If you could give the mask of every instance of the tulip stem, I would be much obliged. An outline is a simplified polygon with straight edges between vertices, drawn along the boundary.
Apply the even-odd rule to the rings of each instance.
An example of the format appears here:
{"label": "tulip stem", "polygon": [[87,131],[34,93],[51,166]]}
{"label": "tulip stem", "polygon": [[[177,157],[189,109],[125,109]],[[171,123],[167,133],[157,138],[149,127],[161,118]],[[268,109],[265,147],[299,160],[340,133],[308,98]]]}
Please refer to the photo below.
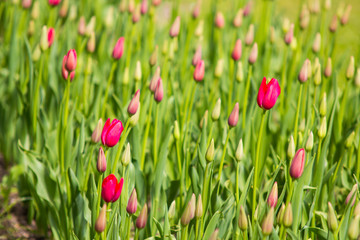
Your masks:
{"label": "tulip stem", "polygon": [[199,236],[198,234],[199,230],[199,220],[200,219],[196,218],[195,229],[195,240],[198,240]]}
{"label": "tulip stem", "polygon": [[156,167],[157,161],[158,160],[157,157],[157,140],[158,124],[158,118],[159,106],[157,103],[155,113],[155,118],[154,135],[153,149],[154,161],[154,167]]}
{"label": "tulip stem", "polygon": [[217,191],[217,194],[219,194],[220,185],[221,185],[220,183],[222,171],[225,157],[226,153],[227,145],[229,140],[231,129],[232,128],[229,128],[226,139],[225,144],[223,150],[221,161],[220,163],[218,176],[217,181],[219,183]]}
{"label": "tulip stem", "polygon": [[36,82],[36,86],[34,94],[33,107],[34,105],[33,112],[33,125],[34,137],[34,141],[36,141],[36,136],[37,120],[38,104],[39,106],[38,100],[40,89],[42,77],[43,68],[44,64],[44,57],[45,56],[41,55],[40,60],[40,65],[39,69],[38,78]]}
{"label": "tulip stem", "polygon": [[212,135],[213,130],[214,122],[211,122],[211,125],[209,134],[206,147],[208,148],[209,145],[211,141]]}
{"label": "tulip stem", "polygon": [[146,150],[146,145],[149,132],[150,125],[151,119],[151,115],[153,102],[150,98],[150,104],[148,114],[147,121],[146,119],[147,124],[145,130],[145,132],[142,145],[141,162],[141,170],[144,171],[145,158]]}
{"label": "tulip stem", "polygon": [[90,172],[90,171],[92,160],[94,149],[95,148],[93,144],[90,148],[91,148],[90,153],[90,155],[87,168],[86,174],[84,179],[83,188],[84,192],[88,191],[87,190],[87,185]]}
{"label": "tulip stem", "polygon": [[207,161],[204,175],[204,179],[202,193],[203,198],[202,199],[203,202],[202,203],[204,207],[204,213],[201,217],[201,224],[202,222],[200,229],[200,236],[203,236],[204,226],[203,227],[204,223],[203,225],[204,220],[204,216],[206,212],[207,208],[208,196],[208,171],[210,163],[209,164]]}
{"label": "tulip stem", "polygon": [[[287,60],[288,56],[289,46],[285,46],[285,49],[283,61],[283,66],[281,76],[281,86],[280,84],[281,89],[285,89],[286,77],[286,70]],[[284,98],[285,94],[283,93],[284,94],[280,94],[280,111],[283,115],[284,111],[284,107],[285,103]]]}
{"label": "tulip stem", "polygon": [[233,91],[233,83],[234,77],[233,79],[234,73],[234,65],[235,61],[231,60],[230,59],[229,74],[229,81],[230,79],[229,86],[228,101],[228,105],[227,114],[230,114],[231,110],[231,106]]}
{"label": "tulip stem", "polygon": [[298,127],[298,122],[300,109],[300,105],[301,101],[303,88],[303,84],[301,82],[300,87],[298,99],[296,113],[295,117],[294,134],[294,138],[295,148],[297,145],[297,141],[298,129],[297,131]]}
{"label": "tulip stem", "polygon": [[252,220],[252,226],[254,226],[255,220],[256,199],[256,195],[258,176],[260,152],[260,148],[263,132],[265,120],[266,112],[266,110],[264,110],[262,114],[260,127],[259,134],[257,140],[256,155],[255,159],[254,174],[253,190],[252,209],[252,215],[253,213]]}
{"label": "tulip stem", "polygon": [[[358,147],[357,156],[357,165],[356,174],[358,180],[360,177],[360,147]],[[360,146],[360,139],[359,137],[359,142],[358,146]]]}
{"label": "tulip stem", "polygon": [[196,90],[197,88],[197,83],[195,83],[195,87],[193,89],[192,95],[190,103],[190,107],[189,105],[188,110],[187,121],[185,122],[189,122],[191,115],[194,102]]}
{"label": "tulip stem", "polygon": [[237,160],[236,167],[236,178],[235,191],[236,203],[236,207],[239,203],[239,185],[238,187],[239,177],[240,164]]}
{"label": "tulip stem", "polygon": [[181,231],[181,240],[187,240],[187,232],[188,226],[182,226]]}
{"label": "tulip stem", "polygon": [[247,82],[246,83],[245,92],[243,108],[243,117],[242,128],[245,129],[246,119],[246,114],[248,99],[249,92],[251,79],[252,73],[252,66],[250,63],[248,70]]}
{"label": "tulip stem", "polygon": [[103,104],[102,106],[100,105],[101,114],[102,115],[100,115],[103,119],[105,115],[107,101],[109,89],[112,82],[113,76],[117,65],[117,61],[113,61],[113,63],[110,72],[109,77],[107,81],[107,84],[104,97]]}
{"label": "tulip stem", "polygon": [[127,229],[126,240],[129,240],[130,239],[130,235],[131,223],[131,215],[129,215],[126,219],[127,225]]}
{"label": "tulip stem", "polygon": [[124,144],[131,129],[132,128],[128,129],[129,127],[129,122],[130,124],[129,118],[126,122],[125,127],[123,131],[124,133],[120,140],[117,152],[114,163],[113,164],[111,173],[115,173],[118,162],[119,158],[120,160],[120,155]]}

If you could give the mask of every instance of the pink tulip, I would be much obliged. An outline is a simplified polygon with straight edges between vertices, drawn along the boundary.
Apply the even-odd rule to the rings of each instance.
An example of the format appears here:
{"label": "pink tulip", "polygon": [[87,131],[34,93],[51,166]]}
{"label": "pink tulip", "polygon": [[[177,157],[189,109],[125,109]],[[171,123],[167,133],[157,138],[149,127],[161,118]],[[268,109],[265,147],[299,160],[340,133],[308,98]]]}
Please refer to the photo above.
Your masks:
{"label": "pink tulip", "polygon": [[198,17],[200,13],[201,4],[201,0],[198,0],[197,3],[196,3],[192,13],[192,17],[195,19],[198,18]]}
{"label": "pink tulip", "polygon": [[221,12],[217,12],[216,16],[215,17],[215,25],[216,27],[221,29],[223,28],[225,24],[225,20],[223,14]]}
{"label": "pink tulip", "polygon": [[296,153],[292,161],[290,168],[290,176],[295,179],[296,179],[300,178],[304,170],[305,160],[305,152],[304,148],[300,148]]}
{"label": "pink tulip", "polygon": [[162,0],[152,0],[152,4],[155,6],[156,6],[160,5],[161,1]]}
{"label": "pink tulip", "polygon": [[162,80],[163,79],[159,78],[157,84],[154,94],[154,98],[156,102],[157,101],[158,103],[162,101],[163,97],[163,87]]}
{"label": "pink tulip", "polygon": [[180,16],[177,16],[172,25],[170,29],[170,33],[169,33],[171,37],[177,37],[179,33],[180,29],[180,22],[181,24]]}
{"label": "pink tulip", "polygon": [[192,60],[192,65],[195,66],[196,66],[199,61],[201,60],[202,52],[201,45],[199,45],[198,48],[197,48]]}
{"label": "pink tulip", "polygon": [[148,9],[148,1],[146,0],[142,0],[141,6],[140,9],[141,14],[144,15],[147,13]]}
{"label": "pink tulip", "polygon": [[74,49],[70,49],[67,54],[66,64],[65,66],[67,70],[71,72],[71,71],[75,70],[77,63],[77,58],[76,51]]}
{"label": "pink tulip", "polygon": [[118,60],[119,59],[122,57],[124,49],[124,37],[120,37],[117,42],[113,50],[112,55],[113,58]]}
{"label": "pink tulip", "polygon": [[103,128],[101,136],[102,144],[108,147],[112,147],[116,145],[117,144],[119,140],[121,135],[124,128],[122,123],[121,121],[117,119],[113,119],[112,123],[111,121],[110,123],[110,118],[108,118]]}
{"label": "pink tulip", "polygon": [[287,32],[284,38],[285,43],[288,45],[290,45],[292,41],[294,34],[294,24],[291,24],[289,31]]}
{"label": "pink tulip", "polygon": [[48,46],[50,47],[52,44],[54,40],[55,32],[54,28],[49,28],[48,31]]}
{"label": "pink tulip", "polygon": [[149,88],[151,92],[155,93],[155,92],[159,78],[160,78],[160,69],[159,65],[156,69],[156,70],[152,78],[150,83]]}
{"label": "pink tulip", "polygon": [[111,174],[105,178],[102,183],[102,192],[101,194],[104,201],[108,203],[111,202],[115,202],[120,196],[122,189],[124,180],[122,177],[118,183],[116,176],[112,174]]}
{"label": "pink tulip", "polygon": [[230,115],[229,114],[228,123],[230,127],[235,127],[237,124],[239,116],[239,103],[237,102],[234,107]]}
{"label": "pink tulip", "polygon": [[97,170],[102,173],[106,171],[107,165],[105,154],[102,147],[100,147],[98,157],[97,166]]}
{"label": "pink tulip", "polygon": [[238,61],[241,57],[242,53],[242,43],[240,39],[238,39],[235,44],[232,54],[232,57],[234,61]]}
{"label": "pink tulip", "polygon": [[278,198],[278,191],[277,182],[275,182],[272,188],[267,200],[267,205],[268,203],[269,207],[273,207],[275,208],[277,204]]}
{"label": "pink tulip", "polygon": [[33,0],[23,0],[22,3],[22,7],[25,9],[27,9],[31,7],[32,1]]}
{"label": "pink tulip", "polygon": [[[69,73],[67,69],[66,70],[67,55],[65,55],[62,62],[62,77],[66,80],[68,79]],[[71,71],[73,72],[70,72],[70,81],[72,81],[74,77],[75,73],[75,71]]]}
{"label": "pink tulip", "polygon": [[134,115],[137,112],[140,102],[139,103],[140,97],[140,90],[137,90],[134,96],[130,102],[130,103],[127,110],[130,115]]}
{"label": "pink tulip", "polygon": [[197,64],[193,75],[194,80],[198,82],[202,81],[204,77],[205,69],[205,64],[203,60],[199,60]]}
{"label": "pink tulip", "polygon": [[85,18],[83,15],[81,18],[80,16],[78,27],[78,32],[81,36],[85,35],[86,29],[86,23]]}
{"label": "pink tulip", "polygon": [[139,229],[141,229],[145,228],[147,221],[147,207],[146,202],[138,217],[136,221],[136,227]]}
{"label": "pink tulip", "polygon": [[52,6],[56,6],[60,4],[61,0],[49,0],[49,4]]}
{"label": "pink tulip", "polygon": [[250,0],[244,8],[243,15],[245,17],[249,15],[251,11],[252,6],[252,2]]}
{"label": "pink tulip", "polygon": [[270,82],[266,84],[266,77],[264,77],[260,86],[258,93],[257,100],[258,106],[264,109],[268,110],[272,108],[275,104],[277,99],[281,92],[281,90],[278,82],[276,79],[272,78]]}
{"label": "pink tulip", "polygon": [[129,212],[127,213],[131,215],[135,213],[137,209],[137,194],[135,189],[133,189],[133,190],[130,197],[128,201],[128,206],[127,204],[126,211]]}

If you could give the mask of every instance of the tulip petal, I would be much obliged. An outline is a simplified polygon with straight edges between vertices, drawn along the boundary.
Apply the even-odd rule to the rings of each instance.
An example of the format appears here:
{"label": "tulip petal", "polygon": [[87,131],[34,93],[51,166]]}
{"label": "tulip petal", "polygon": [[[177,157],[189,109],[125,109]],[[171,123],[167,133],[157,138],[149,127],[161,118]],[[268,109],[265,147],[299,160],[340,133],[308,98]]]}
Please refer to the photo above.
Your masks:
{"label": "tulip petal", "polygon": [[122,132],[124,128],[122,122],[116,119],[114,119],[111,124],[106,134],[106,138],[105,140],[106,146],[111,147],[115,146],[118,142],[120,138]]}
{"label": "tulip petal", "polygon": [[105,202],[110,202],[114,199],[117,182],[115,175],[111,174],[103,180],[102,187],[102,197]]}
{"label": "tulip petal", "polygon": [[106,145],[106,137],[108,130],[110,126],[110,118],[108,118],[107,121],[106,121],[102,131],[101,136],[102,144],[105,145]]}
{"label": "tulip petal", "polygon": [[121,178],[118,184],[117,184],[115,189],[115,193],[112,200],[110,201],[114,202],[120,197],[122,190],[124,180],[125,179]]}

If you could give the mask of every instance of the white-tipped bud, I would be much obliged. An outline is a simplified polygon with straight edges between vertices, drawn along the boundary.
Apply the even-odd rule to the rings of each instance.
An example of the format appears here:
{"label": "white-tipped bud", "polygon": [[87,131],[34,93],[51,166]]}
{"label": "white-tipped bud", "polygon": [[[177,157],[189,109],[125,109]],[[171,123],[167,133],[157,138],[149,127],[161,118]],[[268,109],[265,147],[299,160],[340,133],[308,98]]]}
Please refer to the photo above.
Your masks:
{"label": "white-tipped bud", "polygon": [[216,103],[212,112],[212,115],[211,116],[213,121],[217,121],[219,119],[221,111],[221,99],[219,98],[216,102]]}
{"label": "white-tipped bud", "polygon": [[235,155],[235,159],[238,161],[244,160],[245,158],[245,156],[243,146],[243,142],[241,138],[240,140],[237,147]]}
{"label": "white-tipped bud", "polygon": [[306,144],[306,147],[305,148],[307,152],[310,152],[313,148],[314,140],[313,133],[314,132],[310,131]]}
{"label": "white-tipped bud", "polygon": [[291,134],[288,147],[287,151],[287,155],[289,159],[293,159],[293,158],[295,155],[295,144],[293,136]]}
{"label": "white-tipped bud", "polygon": [[131,157],[130,149],[130,145],[131,144],[127,143],[126,147],[122,155],[121,160],[122,165],[125,167],[130,163]]}

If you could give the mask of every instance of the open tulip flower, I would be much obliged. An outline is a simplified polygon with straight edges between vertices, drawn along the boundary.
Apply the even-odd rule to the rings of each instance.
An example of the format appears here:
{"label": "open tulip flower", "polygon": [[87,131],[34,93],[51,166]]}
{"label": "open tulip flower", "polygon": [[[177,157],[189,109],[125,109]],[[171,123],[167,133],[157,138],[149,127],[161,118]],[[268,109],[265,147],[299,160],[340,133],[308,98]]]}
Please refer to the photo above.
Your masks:
{"label": "open tulip flower", "polygon": [[102,144],[108,147],[112,147],[116,145],[118,142],[122,133],[124,128],[122,123],[121,121],[117,119],[113,119],[112,123],[109,117],[106,121],[102,131],[101,138]]}
{"label": "open tulip flower", "polygon": [[273,78],[267,84],[267,81],[265,77],[264,77],[262,81],[258,92],[257,99],[258,106],[266,110],[268,110],[272,108],[275,104],[281,92],[281,90],[279,84],[277,80]]}
{"label": "open tulip flower", "polygon": [[102,190],[101,195],[104,201],[108,203],[117,201],[121,194],[123,186],[124,180],[122,177],[118,183],[116,176],[112,174],[111,174],[105,178],[102,183]]}

